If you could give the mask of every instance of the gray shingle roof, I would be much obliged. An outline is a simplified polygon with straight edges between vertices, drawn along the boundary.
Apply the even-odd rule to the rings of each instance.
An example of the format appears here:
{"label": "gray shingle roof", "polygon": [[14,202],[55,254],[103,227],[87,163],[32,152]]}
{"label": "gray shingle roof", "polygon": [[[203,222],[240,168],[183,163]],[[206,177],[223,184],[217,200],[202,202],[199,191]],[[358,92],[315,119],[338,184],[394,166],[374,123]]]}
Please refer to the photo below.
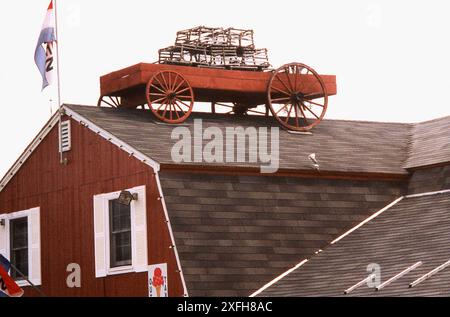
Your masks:
{"label": "gray shingle roof", "polygon": [[335,244],[329,246],[320,254],[312,257],[309,261],[261,293],[260,296],[343,296],[343,291],[368,276],[367,265],[371,263],[378,263],[381,268],[381,282],[385,281],[417,262],[422,260],[423,264],[414,270],[377,292],[364,285],[345,296],[450,296],[450,267],[412,288],[408,288],[409,284],[419,277],[444,263],[450,259],[450,192],[413,198],[406,198]]}
{"label": "gray shingle roof", "polygon": [[[406,170],[402,167],[407,155],[410,128],[409,124],[337,120],[325,120],[313,130],[312,135],[294,134],[280,129],[280,169],[311,170],[311,164],[308,158],[309,153],[316,153],[322,171],[365,173],[407,174]],[[160,123],[155,120],[149,110],[136,110],[104,108],[68,105],[68,107],[153,159],[162,164],[172,164],[171,153],[172,146],[178,140],[171,140],[171,134],[174,126]],[[193,113],[186,123],[180,126],[186,126],[192,131],[193,120],[197,118],[203,119],[203,128],[214,126],[218,127],[224,132],[226,127],[280,127],[272,118],[252,116],[248,117],[243,117],[215,114]],[[260,167],[260,163],[226,163],[227,166]],[[211,165],[217,165],[217,163],[202,163],[192,163],[192,164]],[[205,140],[204,144],[210,141]]]}
{"label": "gray shingle roof", "polygon": [[184,275],[190,296],[248,296],[263,285],[295,264],[303,257],[307,257],[326,245],[345,230],[364,219],[370,214],[402,194],[402,183],[390,182],[311,179],[282,177],[242,176],[223,176],[202,174],[161,172],[160,177],[166,203]]}

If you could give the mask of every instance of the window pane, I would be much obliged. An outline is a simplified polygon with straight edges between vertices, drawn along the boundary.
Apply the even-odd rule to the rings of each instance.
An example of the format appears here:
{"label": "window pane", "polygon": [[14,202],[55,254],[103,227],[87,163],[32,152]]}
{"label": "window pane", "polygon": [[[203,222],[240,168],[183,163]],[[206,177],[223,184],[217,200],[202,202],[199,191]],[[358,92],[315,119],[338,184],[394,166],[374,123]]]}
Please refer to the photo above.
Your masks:
{"label": "window pane", "polygon": [[[23,218],[14,219],[10,221],[10,240],[11,258],[11,262],[20,272],[26,276],[28,276],[28,221],[27,216]],[[13,269],[11,269],[12,274],[12,278],[19,279],[23,277]]]}
{"label": "window pane", "polygon": [[131,207],[121,204],[116,200],[112,200],[109,202],[110,222],[110,263],[111,267],[116,267],[120,266],[131,265],[131,260],[132,256],[131,249]]}

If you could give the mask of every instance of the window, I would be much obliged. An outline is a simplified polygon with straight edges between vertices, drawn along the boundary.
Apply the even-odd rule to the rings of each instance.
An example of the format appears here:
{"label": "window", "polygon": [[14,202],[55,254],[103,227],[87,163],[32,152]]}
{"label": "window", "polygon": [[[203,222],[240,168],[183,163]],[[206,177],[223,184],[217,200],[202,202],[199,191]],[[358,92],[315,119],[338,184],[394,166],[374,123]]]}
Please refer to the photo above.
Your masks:
{"label": "window", "polygon": [[[28,276],[28,220],[27,216],[22,218],[12,219],[10,222],[10,258],[11,264],[15,266],[24,276]],[[24,278],[16,270],[12,270],[11,275],[14,279],[19,280]]]}
{"label": "window", "polygon": [[135,272],[146,272],[148,267],[147,248],[147,215],[145,185],[129,189],[123,189],[133,194],[137,194],[135,199],[131,201],[130,205],[125,205],[118,202],[121,191],[96,195],[93,198],[94,237],[95,257],[95,269],[96,277],[103,277],[110,275],[121,274]]}
{"label": "window", "polygon": [[[0,220],[3,220],[4,225],[0,227],[0,253],[6,257],[17,269],[35,285],[41,285],[41,264],[40,241],[40,207],[4,214],[0,214]],[[26,286],[30,284],[17,272],[13,269],[9,272],[13,278],[17,280],[20,286]]]}
{"label": "window", "polygon": [[131,230],[131,207],[120,203],[116,200],[109,200],[109,205],[110,251],[110,265],[112,268],[122,266],[132,265]]}

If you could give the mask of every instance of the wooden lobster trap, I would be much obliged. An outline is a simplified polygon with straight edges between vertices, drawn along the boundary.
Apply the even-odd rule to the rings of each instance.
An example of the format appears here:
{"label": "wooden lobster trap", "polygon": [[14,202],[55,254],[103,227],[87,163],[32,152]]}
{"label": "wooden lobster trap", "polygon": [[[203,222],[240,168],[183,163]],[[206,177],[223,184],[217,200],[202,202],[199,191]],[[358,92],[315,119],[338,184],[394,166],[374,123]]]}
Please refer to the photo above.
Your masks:
{"label": "wooden lobster trap", "polygon": [[[275,117],[282,126],[290,130],[301,131],[308,131],[322,120],[328,107],[328,96],[336,94],[336,77],[332,75],[320,75],[309,66],[299,63],[289,63],[275,70],[270,70],[266,50],[262,54],[266,57],[260,57],[260,49],[256,49],[253,42],[253,31],[247,30],[200,27],[178,32],[175,45],[160,51],[160,60],[154,64],[141,63],[100,77],[101,96],[97,105],[126,108],[140,107],[149,109],[161,121],[172,124],[184,122],[192,112],[195,102],[210,102],[213,113],[217,106],[229,107],[229,112],[237,115],[256,114]],[[265,106],[265,111],[260,111],[258,106]],[[215,49],[222,50],[216,53]]]}

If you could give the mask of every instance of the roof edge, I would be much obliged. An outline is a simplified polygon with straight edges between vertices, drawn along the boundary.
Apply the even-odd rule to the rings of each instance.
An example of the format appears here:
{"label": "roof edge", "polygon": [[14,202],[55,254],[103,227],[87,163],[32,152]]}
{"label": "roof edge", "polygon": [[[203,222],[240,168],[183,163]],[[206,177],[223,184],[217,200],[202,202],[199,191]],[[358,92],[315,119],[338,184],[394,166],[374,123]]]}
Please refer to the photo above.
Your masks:
{"label": "roof edge", "polygon": [[36,136],[30,143],[19,157],[13,164],[0,181],[0,193],[5,188],[9,182],[16,174],[31,155],[57,123],[59,119],[59,112],[55,112],[55,114],[51,117],[40,131]]}
{"label": "roof edge", "polygon": [[[341,240],[345,237],[361,227],[365,224],[372,220],[398,203],[404,199],[435,195],[444,194],[450,194],[450,189],[446,189],[448,190],[435,191],[416,194],[408,195],[401,196],[389,204],[367,218],[331,242],[327,247],[331,246]],[[310,259],[305,259],[294,267],[286,271],[253,293],[250,297],[256,296],[268,288],[276,283],[280,280],[300,267]],[[315,254],[311,256],[311,258],[316,255],[322,252],[322,250],[318,250]]]}
{"label": "roof edge", "polygon": [[117,146],[122,150],[126,152],[137,159],[153,168],[155,172],[160,172],[160,164],[148,156],[139,151],[130,145],[109,132],[100,127],[88,119],[66,105],[63,105],[62,108],[65,114],[72,119],[76,121],[111,143]]}
{"label": "roof edge", "polygon": [[155,172],[160,172],[160,164],[151,158],[136,149],[107,131],[98,126],[66,105],[62,105],[60,110],[56,112],[47,122],[44,126],[6,173],[0,181],[0,193],[5,188],[9,182],[16,174],[27,160],[58,122],[60,118],[64,114],[86,127],[95,133],[118,147],[145,164],[153,168]]}
{"label": "roof edge", "polygon": [[405,181],[411,176],[405,169],[405,173],[391,173],[359,172],[334,171],[322,170],[318,171],[311,169],[280,169],[274,173],[261,173],[259,167],[239,166],[200,165],[190,164],[174,164],[160,163],[161,172],[184,173],[194,173],[217,174],[229,174],[234,175],[238,174],[242,175],[259,176],[297,177],[306,178],[340,179],[357,180],[369,180],[398,181]]}
{"label": "roof edge", "polygon": [[[340,236],[332,241],[327,247],[331,246],[341,240],[345,237],[364,225],[395,205],[407,196],[401,196],[395,200],[370,216]],[[316,255],[320,254],[324,250],[319,250],[308,259],[305,259],[301,262],[292,268],[286,271],[253,293],[250,297],[256,296],[288,275],[300,267],[305,263],[311,258]]]}

